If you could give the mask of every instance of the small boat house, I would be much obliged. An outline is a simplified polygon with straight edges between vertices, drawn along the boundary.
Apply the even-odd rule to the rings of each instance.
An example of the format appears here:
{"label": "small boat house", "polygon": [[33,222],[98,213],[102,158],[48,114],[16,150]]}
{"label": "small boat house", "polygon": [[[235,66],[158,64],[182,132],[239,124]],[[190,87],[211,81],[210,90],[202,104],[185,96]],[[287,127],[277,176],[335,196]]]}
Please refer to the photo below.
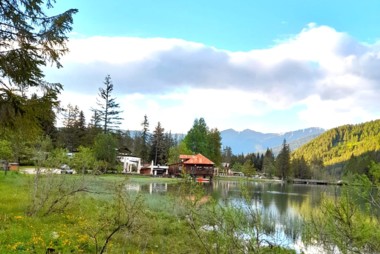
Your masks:
{"label": "small boat house", "polygon": [[172,176],[180,176],[184,174],[189,175],[194,178],[198,181],[211,181],[214,175],[214,162],[213,162],[201,154],[194,155],[179,155],[179,162],[175,164],[169,165],[168,174]]}

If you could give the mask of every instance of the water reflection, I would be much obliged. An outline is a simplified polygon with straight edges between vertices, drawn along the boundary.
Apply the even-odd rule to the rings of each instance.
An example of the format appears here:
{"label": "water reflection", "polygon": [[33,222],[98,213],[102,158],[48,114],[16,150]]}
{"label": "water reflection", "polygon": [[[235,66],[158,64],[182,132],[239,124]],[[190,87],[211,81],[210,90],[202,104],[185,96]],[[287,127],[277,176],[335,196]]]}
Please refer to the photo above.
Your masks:
{"label": "water reflection", "polygon": [[[221,180],[210,183],[201,183],[206,192],[218,201],[223,202],[227,202],[236,201],[242,199],[242,195],[241,191],[242,187],[247,189],[252,201],[252,205],[257,207],[267,212],[277,216],[307,216],[312,210],[320,205],[323,194],[333,197],[338,197],[340,194],[340,186],[306,185],[288,184],[272,182],[258,182],[224,181]],[[165,194],[166,193],[174,193],[177,189],[177,185],[160,182],[156,183],[127,183],[125,187],[127,191],[140,192],[152,194],[157,193]]]}
{"label": "water reflection", "polygon": [[[338,197],[340,194],[340,186],[289,184],[285,184],[280,182],[262,182],[240,181],[228,181],[216,180],[211,183],[203,183],[202,185],[208,195],[210,195],[221,205],[233,204],[237,207],[242,207],[246,204],[260,212],[265,222],[273,226],[275,232],[269,232],[264,236],[270,238],[272,242],[295,249],[297,249],[301,242],[300,235],[302,228],[303,219],[311,214],[313,210],[319,207],[324,196]],[[143,184],[135,183],[127,183],[126,190],[131,191],[162,195],[169,193],[174,194],[178,189],[178,185],[160,182]],[[243,198],[242,189],[247,190],[249,195],[249,202]],[[302,252],[299,248],[297,252]]]}

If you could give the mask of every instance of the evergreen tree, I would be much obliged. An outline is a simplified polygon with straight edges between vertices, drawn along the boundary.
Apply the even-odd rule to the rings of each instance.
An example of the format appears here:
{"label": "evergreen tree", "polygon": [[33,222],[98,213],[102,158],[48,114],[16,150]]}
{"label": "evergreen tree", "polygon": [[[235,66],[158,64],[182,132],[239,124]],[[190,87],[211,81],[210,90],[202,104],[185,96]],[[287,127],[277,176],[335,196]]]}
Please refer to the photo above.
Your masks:
{"label": "evergreen tree", "polygon": [[263,163],[264,155],[259,153],[256,153],[256,154],[253,161],[254,164],[256,169],[261,172],[262,171]]}
{"label": "evergreen tree", "polygon": [[134,154],[133,147],[133,143],[134,143],[133,139],[130,135],[130,131],[119,131],[121,130],[115,132],[114,134],[118,141],[119,154],[120,153],[130,153]]}
{"label": "evergreen tree", "polygon": [[79,110],[78,106],[74,106],[70,104],[64,110],[64,117],[63,121],[64,127],[60,129],[58,137],[58,142],[59,146],[65,147],[67,149],[72,152],[77,150],[80,145],[85,145],[85,137],[86,133],[85,118],[83,111]]}
{"label": "evergreen tree", "polygon": [[148,148],[149,136],[149,123],[147,115],[144,115],[144,119],[142,123],[141,124],[143,128],[141,134],[141,145],[140,156],[143,162],[148,162],[149,146]]}
{"label": "evergreen tree", "polygon": [[[85,145],[85,138],[87,130],[86,125],[86,121],[84,113],[81,109],[79,112],[78,119],[75,125],[76,131],[76,135],[78,139],[78,143],[83,146]],[[79,147],[78,145],[77,149]]]}
{"label": "evergreen tree", "polygon": [[101,123],[100,114],[99,110],[95,109],[92,109],[93,114],[90,121],[89,126],[89,127],[100,128],[101,128]]}
{"label": "evergreen tree", "polygon": [[164,132],[164,128],[162,128],[160,123],[159,121],[153,133],[151,140],[151,149],[150,156],[151,160],[153,160],[155,165],[164,165],[166,164],[165,157],[165,147]]}
{"label": "evergreen tree", "polygon": [[171,133],[170,131],[169,133],[165,133],[164,136],[163,160],[163,161],[167,162],[164,164],[167,164],[169,159],[169,152],[171,147],[175,147],[177,144],[175,140],[175,139]]}
{"label": "evergreen tree", "polygon": [[323,160],[315,156],[314,156],[310,162],[311,177],[314,179],[321,179],[325,178],[324,175],[325,175],[324,172],[325,167],[324,166]]}
{"label": "evergreen tree", "polygon": [[116,101],[116,98],[112,97],[113,85],[110,75],[107,75],[104,82],[105,88],[99,88],[99,99],[96,101],[100,109],[94,110],[94,114],[99,114],[99,118],[102,124],[104,134],[109,132],[116,129],[121,123],[122,119],[119,114],[123,112],[119,110],[118,111],[119,105]]}
{"label": "evergreen tree", "polygon": [[277,175],[283,180],[287,179],[290,175],[291,171],[290,162],[290,150],[289,146],[286,142],[286,140],[284,140],[283,143],[282,148],[279,154],[276,159]]}
{"label": "evergreen tree", "polygon": [[79,108],[70,104],[68,104],[66,109],[63,109],[63,123],[64,127],[60,129],[58,141],[59,145],[59,146],[64,147],[70,151],[70,152],[75,151],[75,150],[78,144],[79,145],[76,139],[75,125],[79,115]]}
{"label": "evergreen tree", "polygon": [[306,161],[305,161],[304,157],[300,157],[302,158],[293,159],[291,163],[291,164],[293,175],[295,178],[306,179],[310,179],[311,177],[311,173],[310,168]]}
{"label": "evergreen tree", "polygon": [[271,149],[267,148],[267,149],[264,156],[263,160],[263,164],[262,171],[268,175],[270,177],[274,176],[276,169],[275,162],[275,158],[273,153]]}
{"label": "evergreen tree", "polygon": [[222,157],[222,162],[229,163],[231,163],[232,158],[233,154],[232,153],[232,148],[228,146],[227,146],[223,148]]}
{"label": "evergreen tree", "polygon": [[217,166],[221,165],[222,161],[221,148],[222,144],[221,141],[221,137],[220,132],[216,129],[211,129],[211,130],[208,134],[208,148],[204,155],[207,157],[217,165]]}
{"label": "evergreen tree", "polygon": [[47,8],[52,8],[54,1],[46,1],[46,7],[44,1],[26,0],[21,0],[17,1],[0,1],[0,15],[1,19],[0,34],[1,39],[0,44],[1,49],[0,56],[0,124],[13,127],[16,116],[22,116],[28,110],[26,92],[29,87],[39,87],[45,89],[49,87],[59,93],[62,87],[60,84],[50,84],[44,81],[43,67],[50,63],[60,67],[60,57],[68,51],[66,44],[68,39],[67,34],[72,30],[73,16],[77,11],[76,9],[71,9],[63,13],[52,16],[47,16],[45,12]]}

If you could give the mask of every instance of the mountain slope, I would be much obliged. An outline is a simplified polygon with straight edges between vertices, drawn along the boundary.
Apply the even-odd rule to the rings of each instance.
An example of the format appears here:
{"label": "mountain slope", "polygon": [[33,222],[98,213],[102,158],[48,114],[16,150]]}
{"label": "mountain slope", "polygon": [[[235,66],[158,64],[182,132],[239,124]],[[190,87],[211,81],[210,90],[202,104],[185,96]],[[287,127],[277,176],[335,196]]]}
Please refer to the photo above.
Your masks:
{"label": "mountain slope", "polygon": [[298,149],[293,154],[294,158],[300,158],[302,155],[307,161],[311,161],[314,158],[322,159],[326,166],[347,161],[353,156],[357,157],[367,153],[380,150],[380,120],[372,121],[355,125],[345,125],[329,130]]}
{"label": "mountain slope", "polygon": [[280,147],[284,140],[289,144],[292,150],[306,143],[312,139],[320,135],[324,130],[320,128],[309,128],[280,134],[276,133],[262,133],[247,129],[243,131],[239,132],[232,129],[228,129],[221,132],[222,142],[223,147],[227,146],[231,147],[234,154],[245,154],[249,153],[262,152],[269,148],[273,148]]}

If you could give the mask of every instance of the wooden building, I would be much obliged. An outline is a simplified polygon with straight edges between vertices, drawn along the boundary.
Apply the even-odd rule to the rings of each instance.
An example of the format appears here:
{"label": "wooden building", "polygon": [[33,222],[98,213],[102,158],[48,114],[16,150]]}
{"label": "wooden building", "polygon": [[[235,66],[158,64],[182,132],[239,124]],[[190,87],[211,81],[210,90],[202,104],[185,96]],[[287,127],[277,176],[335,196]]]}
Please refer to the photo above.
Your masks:
{"label": "wooden building", "polygon": [[189,175],[194,178],[198,181],[211,181],[214,175],[214,162],[213,162],[201,154],[195,155],[180,155],[179,158],[180,161],[178,163],[170,165],[168,170],[168,174],[172,176],[180,176],[184,174]]}

